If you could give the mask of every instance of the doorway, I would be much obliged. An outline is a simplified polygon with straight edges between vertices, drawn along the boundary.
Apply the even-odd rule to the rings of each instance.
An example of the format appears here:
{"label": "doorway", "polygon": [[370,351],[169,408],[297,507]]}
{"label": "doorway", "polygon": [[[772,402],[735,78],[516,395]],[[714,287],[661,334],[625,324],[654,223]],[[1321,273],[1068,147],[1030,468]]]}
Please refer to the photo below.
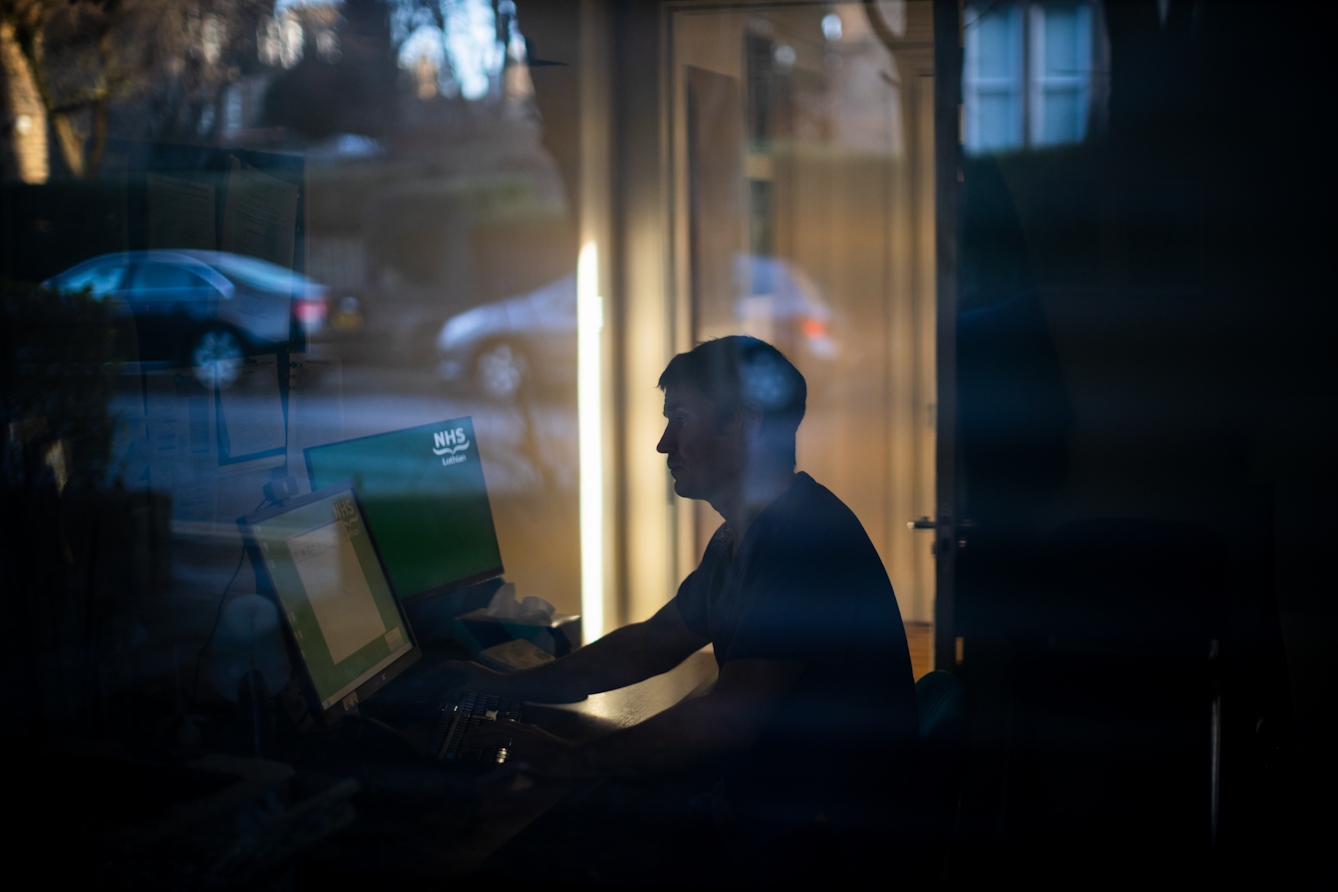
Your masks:
{"label": "doorway", "polygon": [[[676,351],[724,334],[748,334],[773,342],[809,380],[809,407],[798,437],[798,466],[834,492],[857,514],[883,560],[898,596],[917,677],[933,668],[936,570],[932,536],[910,527],[907,522],[936,515],[937,352],[933,10],[928,0],[922,2],[745,4],[722,7],[675,7],[668,12],[667,54],[672,318]],[[679,502],[675,528],[678,579],[692,571],[721,518],[705,503]]]}

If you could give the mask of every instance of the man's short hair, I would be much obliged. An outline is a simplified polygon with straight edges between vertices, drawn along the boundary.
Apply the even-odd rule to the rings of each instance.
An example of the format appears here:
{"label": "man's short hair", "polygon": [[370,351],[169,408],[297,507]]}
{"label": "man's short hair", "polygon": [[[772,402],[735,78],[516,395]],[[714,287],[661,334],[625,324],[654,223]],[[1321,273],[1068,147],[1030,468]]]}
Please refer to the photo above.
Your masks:
{"label": "man's short hair", "polygon": [[662,392],[674,387],[691,386],[715,403],[717,410],[717,426],[722,428],[738,415],[746,401],[757,401],[763,409],[762,439],[777,457],[795,465],[795,434],[805,414],[807,387],[804,377],[788,359],[772,345],[750,336],[730,336],[703,342],[691,351],[674,356],[659,378],[658,385]]}

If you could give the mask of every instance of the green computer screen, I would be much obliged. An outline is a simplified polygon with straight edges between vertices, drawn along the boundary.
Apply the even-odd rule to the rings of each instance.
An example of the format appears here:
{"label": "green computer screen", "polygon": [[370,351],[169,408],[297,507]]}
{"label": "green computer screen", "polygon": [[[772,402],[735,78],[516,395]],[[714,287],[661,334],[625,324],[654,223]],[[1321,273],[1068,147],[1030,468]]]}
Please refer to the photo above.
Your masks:
{"label": "green computer screen", "polygon": [[310,485],[315,489],[353,480],[397,594],[403,599],[497,576],[504,570],[470,416],[392,432],[305,449]]}
{"label": "green computer screen", "polygon": [[326,497],[254,523],[251,527],[323,709],[330,708],[374,675],[394,663],[413,644],[351,491],[347,487]]}

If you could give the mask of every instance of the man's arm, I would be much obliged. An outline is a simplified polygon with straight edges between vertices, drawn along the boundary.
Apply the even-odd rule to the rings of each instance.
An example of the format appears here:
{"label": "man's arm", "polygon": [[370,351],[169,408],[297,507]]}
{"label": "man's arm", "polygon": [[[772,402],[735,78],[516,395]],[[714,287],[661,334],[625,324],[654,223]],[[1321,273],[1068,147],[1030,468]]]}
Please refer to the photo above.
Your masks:
{"label": "man's arm", "polygon": [[531,669],[509,674],[499,673],[474,663],[454,662],[442,664],[440,672],[463,673],[464,677],[451,686],[538,702],[570,702],[591,694],[623,687],[670,670],[708,643],[708,639],[691,630],[683,620],[675,601],[671,600],[649,620],[624,626],[560,659]]}
{"label": "man's arm", "polygon": [[797,683],[807,665],[803,663],[771,660],[739,660],[726,663],[710,693],[683,701],[641,723],[584,744],[570,743],[533,726],[500,722],[486,724],[473,732],[481,745],[507,746],[516,764],[539,775],[562,777],[635,774],[658,771],[702,757],[745,750],[756,740],[784,696]]}

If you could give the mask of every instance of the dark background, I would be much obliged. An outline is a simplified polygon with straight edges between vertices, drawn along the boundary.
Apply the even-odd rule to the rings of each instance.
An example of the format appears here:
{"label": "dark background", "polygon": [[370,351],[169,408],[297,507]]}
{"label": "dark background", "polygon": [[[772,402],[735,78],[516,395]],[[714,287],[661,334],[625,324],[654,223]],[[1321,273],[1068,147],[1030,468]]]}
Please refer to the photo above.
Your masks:
{"label": "dark background", "polygon": [[[1326,543],[1332,535],[1332,287],[1322,272],[1332,239],[1322,83],[1320,9],[1311,5],[1171,3],[1164,24],[1153,2],[1111,2],[1104,5],[1111,48],[1109,127],[1105,138],[1069,150],[964,160],[960,199],[959,437],[965,514],[979,525],[958,555],[957,634],[966,638],[960,673],[977,695],[977,759],[965,804],[970,838],[961,869],[976,882],[1006,871],[1056,883],[1091,871],[1115,879],[1160,878],[1186,884],[1218,877],[1334,881],[1332,864],[1323,864],[1332,792],[1333,591]],[[1215,685],[1222,698],[1220,823],[1214,848],[1210,824],[1209,709]]]}

